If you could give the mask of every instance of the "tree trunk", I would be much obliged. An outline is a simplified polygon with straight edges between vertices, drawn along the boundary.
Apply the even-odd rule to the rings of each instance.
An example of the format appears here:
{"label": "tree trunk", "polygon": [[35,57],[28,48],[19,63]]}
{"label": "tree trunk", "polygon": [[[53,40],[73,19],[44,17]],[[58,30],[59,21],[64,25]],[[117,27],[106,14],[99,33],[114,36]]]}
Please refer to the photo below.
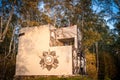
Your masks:
{"label": "tree trunk", "polygon": [[97,73],[99,69],[99,63],[98,52],[98,42],[95,43],[96,51],[96,62],[97,66],[96,64],[97,68]]}
{"label": "tree trunk", "polygon": [[14,7],[12,5],[12,11],[11,9],[10,15],[6,24],[4,31],[3,31],[1,40],[4,41],[4,39],[8,30],[10,22],[12,18],[14,10]]}
{"label": "tree trunk", "polygon": [[1,38],[2,36],[2,15],[0,18],[0,42],[2,42]]}

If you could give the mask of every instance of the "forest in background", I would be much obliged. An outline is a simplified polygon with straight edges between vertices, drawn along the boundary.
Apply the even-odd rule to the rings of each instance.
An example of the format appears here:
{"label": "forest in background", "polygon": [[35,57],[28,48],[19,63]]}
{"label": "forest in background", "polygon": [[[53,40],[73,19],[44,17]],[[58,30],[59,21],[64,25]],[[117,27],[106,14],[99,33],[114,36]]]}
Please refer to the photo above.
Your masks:
{"label": "forest in background", "polygon": [[[23,28],[24,27],[31,27],[48,24],[54,25],[56,27],[64,27],[72,25],[77,25],[81,32],[82,38],[81,50],[85,52],[87,63],[87,75],[91,78],[95,80],[119,80],[120,78],[120,68],[119,70],[120,64],[120,0],[1,0],[0,3],[0,79],[3,80],[13,80],[13,79],[15,72],[15,64],[17,52],[19,33],[19,29]],[[107,24],[112,24],[113,28],[111,29],[109,25]]]}

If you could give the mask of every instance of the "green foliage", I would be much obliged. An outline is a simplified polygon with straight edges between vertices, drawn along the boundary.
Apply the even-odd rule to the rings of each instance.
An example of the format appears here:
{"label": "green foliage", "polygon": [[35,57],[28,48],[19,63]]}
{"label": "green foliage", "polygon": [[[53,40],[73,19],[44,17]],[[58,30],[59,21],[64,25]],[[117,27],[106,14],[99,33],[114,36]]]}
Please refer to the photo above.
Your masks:
{"label": "green foliage", "polygon": [[104,53],[100,53],[99,58],[99,76],[104,78],[101,79],[103,79],[107,78],[114,79],[116,76],[117,72],[117,68],[115,64],[115,61],[113,60],[115,60],[113,56],[110,56],[112,55],[106,52],[102,52]]}
{"label": "green foliage", "polygon": [[114,59],[113,58],[110,54],[106,53],[102,53],[104,54],[103,57],[104,55],[105,65],[105,72],[106,76],[110,77],[111,79],[115,77],[117,75],[115,75],[117,71],[115,70],[117,69],[115,65]]}
{"label": "green foliage", "polygon": [[99,41],[101,37],[99,33],[91,30],[89,30],[85,32],[83,40],[82,39],[83,46],[87,47],[91,47],[95,42]]}
{"label": "green foliage", "polygon": [[0,43],[0,54],[5,54],[5,51],[7,53],[9,49],[10,42],[12,35],[12,28],[9,28],[5,38],[4,42]]}
{"label": "green foliage", "polygon": [[[3,59],[5,55],[2,54],[8,53],[10,41],[13,30],[16,27],[14,26],[20,24],[22,28],[23,27],[29,26],[29,27],[42,25],[47,24],[54,24],[59,27],[62,26],[62,27],[76,24],[79,28],[82,34],[82,49],[87,50],[86,54],[87,64],[87,72],[89,76],[95,79],[97,78],[96,63],[95,51],[92,52],[94,53],[90,53],[89,49],[96,50],[96,47],[94,47],[95,43],[98,42],[99,58],[99,70],[98,75],[103,76],[105,80],[109,80],[115,77],[116,71],[116,69],[119,69],[120,64],[114,63],[114,60],[118,61],[119,63],[120,59],[120,36],[120,30],[119,15],[118,13],[113,16],[117,21],[116,20],[117,23],[115,28],[118,34],[116,36],[116,32],[111,34],[109,29],[106,25],[106,23],[103,19],[104,14],[111,15],[110,11],[111,2],[112,0],[106,1],[108,0],[102,0],[100,4],[103,8],[103,10],[101,10],[101,13],[97,14],[94,13],[91,8],[92,2],[93,0],[58,0],[44,0],[44,10],[39,10],[38,7],[39,2],[42,2],[39,0],[3,0],[1,1],[2,5],[2,13],[4,14],[3,19],[3,28],[5,28],[6,23],[13,5],[14,7],[14,13],[11,20],[5,41],[2,43],[0,43],[0,56],[2,56],[0,60],[4,60]],[[6,69],[5,75],[5,79],[9,80],[13,77],[15,62],[14,64],[15,59],[13,59],[9,60],[7,57],[7,61],[5,61],[6,66],[5,64],[4,66],[3,63],[4,62],[0,63],[0,68],[3,69],[5,65]],[[90,78],[78,76],[80,77],[70,77],[66,78],[64,77],[60,78],[52,77],[46,77],[34,78],[37,80],[43,79],[44,80],[57,80],[55,79],[62,80],[80,80],[78,79],[85,80],[91,80],[89,79]],[[113,0],[119,11],[120,13],[119,1],[117,0]],[[112,50],[111,52],[112,49],[114,53],[117,53],[117,57],[116,59],[111,56]],[[8,56],[12,58],[12,55]],[[116,64],[117,66],[119,68],[116,68]],[[28,79],[31,80],[32,78]],[[2,74],[1,72],[0,75]]]}
{"label": "green foliage", "polygon": [[95,54],[91,53],[88,51],[86,53],[86,59],[87,63],[86,61],[87,66],[86,67],[88,76],[89,76],[95,80],[97,79],[97,72],[96,63],[96,59]]}
{"label": "green foliage", "polygon": [[[16,62],[15,58],[11,57],[13,56],[8,56],[10,57],[4,60],[5,61],[0,62],[0,79],[3,80],[13,80],[15,73],[15,60]],[[0,54],[0,60],[3,60],[4,59],[4,55],[2,54]]]}
{"label": "green foliage", "polygon": [[106,76],[104,80],[112,80],[110,78]]}

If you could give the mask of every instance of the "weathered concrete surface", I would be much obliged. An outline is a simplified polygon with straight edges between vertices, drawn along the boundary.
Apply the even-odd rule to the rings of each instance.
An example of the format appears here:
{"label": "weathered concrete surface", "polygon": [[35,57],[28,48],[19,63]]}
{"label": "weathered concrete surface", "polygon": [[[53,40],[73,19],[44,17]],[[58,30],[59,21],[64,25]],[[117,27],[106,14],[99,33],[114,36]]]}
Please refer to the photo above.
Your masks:
{"label": "weathered concrete surface", "polygon": [[[19,37],[19,41],[18,52],[16,62],[16,71],[15,75],[17,76],[22,75],[26,76],[24,75],[72,75],[72,46],[61,46],[51,47],[49,46],[50,42],[50,34],[49,25],[44,25],[46,26],[33,27],[29,28],[25,28],[21,29],[20,33],[23,34]],[[43,51],[48,52],[48,50],[56,52],[54,57],[59,61],[55,63],[50,60],[53,59],[53,55],[52,58],[47,57],[45,57],[49,55],[47,55],[42,52],[45,52]],[[58,66],[54,68],[53,68],[56,64]],[[45,60],[47,61],[41,61],[42,59]],[[40,64],[40,60],[42,63],[43,64]],[[46,64],[48,63],[49,65]],[[51,56],[50,54],[49,56]],[[52,68],[49,68],[50,67]]]}

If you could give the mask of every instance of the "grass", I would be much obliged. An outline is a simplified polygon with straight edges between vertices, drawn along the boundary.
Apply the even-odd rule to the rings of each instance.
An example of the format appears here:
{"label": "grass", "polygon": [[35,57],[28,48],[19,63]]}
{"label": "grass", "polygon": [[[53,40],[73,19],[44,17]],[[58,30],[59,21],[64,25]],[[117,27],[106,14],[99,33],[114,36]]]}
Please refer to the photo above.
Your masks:
{"label": "grass", "polygon": [[[35,77],[25,77],[21,79],[21,78],[19,79],[24,80],[92,80],[92,79],[86,76],[37,76]],[[15,79],[16,80],[19,78]]]}

